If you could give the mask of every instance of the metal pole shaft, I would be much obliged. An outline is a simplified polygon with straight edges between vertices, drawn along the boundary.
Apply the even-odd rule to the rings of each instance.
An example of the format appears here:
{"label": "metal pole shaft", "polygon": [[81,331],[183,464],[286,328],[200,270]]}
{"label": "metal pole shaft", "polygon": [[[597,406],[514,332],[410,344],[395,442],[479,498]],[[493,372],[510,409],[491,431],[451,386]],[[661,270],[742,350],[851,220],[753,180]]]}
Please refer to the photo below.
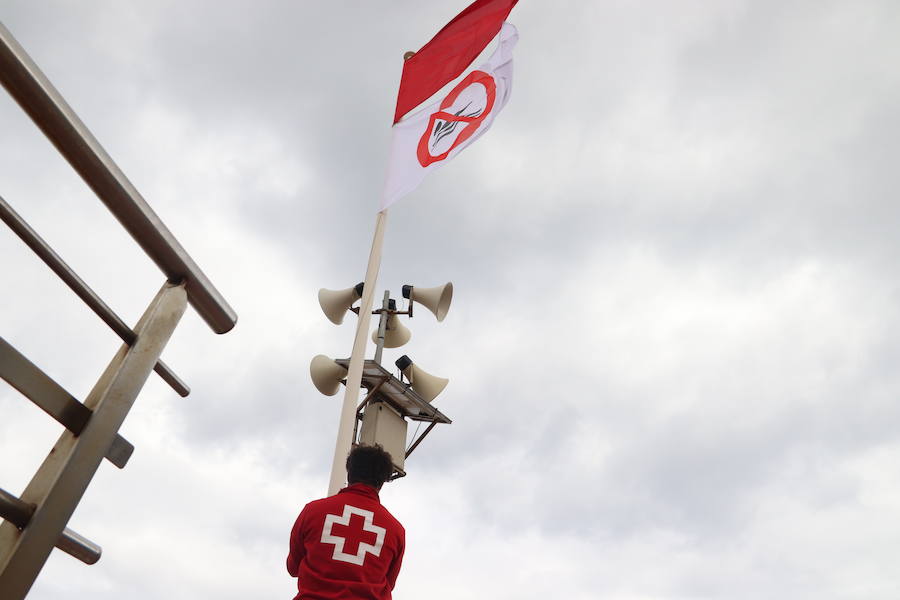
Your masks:
{"label": "metal pole shaft", "polygon": [[390,301],[389,297],[390,293],[387,289],[384,294],[382,309],[380,316],[377,337],[375,356],[374,361],[379,364],[381,363],[382,353],[384,345],[385,339],[387,321],[389,317],[389,313],[388,313]]}
{"label": "metal pole shaft", "polygon": [[328,495],[334,495],[341,489],[346,480],[345,460],[352,443],[352,434],[354,426],[361,382],[365,351],[373,302],[374,290],[380,266],[382,246],[387,213],[387,208],[377,214],[375,230],[367,267],[356,332],[347,374],[345,394],[342,406],[328,491]]}

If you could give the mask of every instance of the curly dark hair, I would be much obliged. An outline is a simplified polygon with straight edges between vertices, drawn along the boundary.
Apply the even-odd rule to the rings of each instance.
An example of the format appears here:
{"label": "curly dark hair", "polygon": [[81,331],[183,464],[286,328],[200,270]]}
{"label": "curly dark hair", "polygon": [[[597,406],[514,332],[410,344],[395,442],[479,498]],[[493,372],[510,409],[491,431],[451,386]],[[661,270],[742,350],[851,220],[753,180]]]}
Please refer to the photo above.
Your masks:
{"label": "curly dark hair", "polygon": [[349,484],[362,483],[369,485],[379,490],[384,482],[388,481],[393,473],[393,464],[390,454],[379,444],[373,445],[358,445],[352,448],[347,457],[346,464]]}

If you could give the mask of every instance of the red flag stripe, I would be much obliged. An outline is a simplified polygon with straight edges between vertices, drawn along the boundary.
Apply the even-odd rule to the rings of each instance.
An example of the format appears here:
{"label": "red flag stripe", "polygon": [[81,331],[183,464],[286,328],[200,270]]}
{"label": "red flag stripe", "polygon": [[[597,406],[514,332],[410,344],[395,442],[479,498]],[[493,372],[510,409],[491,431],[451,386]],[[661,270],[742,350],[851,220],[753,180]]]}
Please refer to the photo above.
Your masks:
{"label": "red flag stripe", "polygon": [[517,0],[476,0],[446,25],[412,57],[404,62],[394,119],[394,123],[462,73],[484,49],[499,30]]}

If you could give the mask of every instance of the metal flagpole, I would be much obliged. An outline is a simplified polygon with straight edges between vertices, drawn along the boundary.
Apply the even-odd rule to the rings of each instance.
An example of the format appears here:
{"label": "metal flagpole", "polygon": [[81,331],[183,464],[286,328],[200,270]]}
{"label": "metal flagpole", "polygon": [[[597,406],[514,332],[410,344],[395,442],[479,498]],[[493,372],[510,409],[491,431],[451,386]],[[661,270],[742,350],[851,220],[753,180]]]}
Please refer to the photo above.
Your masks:
{"label": "metal flagpole", "polygon": [[376,224],[365,277],[358,322],[347,374],[345,394],[341,412],[328,492],[329,496],[336,494],[344,485],[346,477],[346,458],[351,446],[362,375],[362,371],[376,283],[380,266],[382,245],[387,213],[386,208],[377,213]]}

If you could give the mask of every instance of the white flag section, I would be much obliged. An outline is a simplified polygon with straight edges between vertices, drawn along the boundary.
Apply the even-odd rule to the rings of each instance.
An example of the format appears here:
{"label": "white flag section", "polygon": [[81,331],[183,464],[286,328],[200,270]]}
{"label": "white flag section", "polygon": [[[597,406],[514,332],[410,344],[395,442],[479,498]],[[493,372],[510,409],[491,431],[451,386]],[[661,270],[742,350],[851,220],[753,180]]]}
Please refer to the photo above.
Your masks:
{"label": "white flag section", "polygon": [[396,123],[392,129],[392,138],[386,185],[380,208],[384,209],[416,188],[430,171],[440,168],[489,129],[495,117],[506,104],[511,93],[512,73],[512,51],[518,39],[516,27],[505,22],[500,30],[498,47],[485,64],[470,72],[441,100]]}

